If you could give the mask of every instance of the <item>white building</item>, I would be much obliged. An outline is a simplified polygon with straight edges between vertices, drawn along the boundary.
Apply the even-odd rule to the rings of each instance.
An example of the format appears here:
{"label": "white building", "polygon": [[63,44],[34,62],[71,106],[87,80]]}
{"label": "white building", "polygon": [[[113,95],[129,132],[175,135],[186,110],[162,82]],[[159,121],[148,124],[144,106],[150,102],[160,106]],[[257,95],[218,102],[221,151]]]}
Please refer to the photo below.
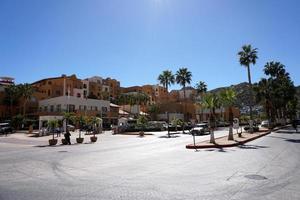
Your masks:
{"label": "white building", "polygon": [[43,100],[39,101],[39,108],[40,112],[48,112],[52,113],[57,112],[57,113],[65,111],[74,112],[79,112],[92,111],[96,113],[102,114],[106,113],[110,111],[110,102],[105,100],[88,99],[75,97],[73,96],[59,96],[61,97],[57,97]]}

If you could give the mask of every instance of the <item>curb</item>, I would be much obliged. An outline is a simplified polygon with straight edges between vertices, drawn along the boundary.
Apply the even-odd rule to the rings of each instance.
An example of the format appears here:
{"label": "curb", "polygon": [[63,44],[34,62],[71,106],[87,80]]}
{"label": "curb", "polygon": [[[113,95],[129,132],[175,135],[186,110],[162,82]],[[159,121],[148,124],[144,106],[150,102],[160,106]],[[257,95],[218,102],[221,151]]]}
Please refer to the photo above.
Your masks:
{"label": "curb", "polygon": [[[272,132],[276,131],[283,128],[287,127],[287,125],[279,127],[269,130],[262,134],[239,142],[240,141],[235,141],[235,143],[229,144],[211,144],[199,145],[193,146],[195,145],[191,144],[186,145],[186,148],[189,149],[197,149],[214,148],[223,148],[239,146],[259,138],[267,135],[271,133]],[[227,137],[226,135],[225,137]],[[222,138],[221,136],[220,138]],[[217,137],[216,139],[218,139]]]}

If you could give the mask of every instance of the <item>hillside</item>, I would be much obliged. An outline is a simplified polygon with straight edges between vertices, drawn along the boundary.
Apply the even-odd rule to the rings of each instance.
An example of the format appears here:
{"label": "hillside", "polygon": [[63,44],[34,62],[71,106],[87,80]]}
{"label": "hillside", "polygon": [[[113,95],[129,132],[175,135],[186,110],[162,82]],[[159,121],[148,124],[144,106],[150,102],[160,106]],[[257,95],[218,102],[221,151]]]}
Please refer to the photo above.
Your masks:
{"label": "hillside", "polygon": [[[236,106],[240,108],[244,107],[245,105],[249,105],[250,93],[249,91],[247,82],[244,82],[236,85],[232,85],[227,87],[222,87],[214,89],[208,92],[217,93],[224,89],[231,88],[236,91],[237,95]],[[300,105],[300,90],[300,86],[297,86],[296,88],[298,101],[299,103],[298,105]]]}
{"label": "hillside", "polygon": [[220,92],[220,91],[228,88],[232,88],[236,93],[237,95],[236,106],[240,108],[244,107],[245,105],[249,105],[250,93],[249,89],[248,88],[248,83],[244,82],[236,85],[232,85],[227,87],[222,87],[214,89],[208,92],[216,93]]}

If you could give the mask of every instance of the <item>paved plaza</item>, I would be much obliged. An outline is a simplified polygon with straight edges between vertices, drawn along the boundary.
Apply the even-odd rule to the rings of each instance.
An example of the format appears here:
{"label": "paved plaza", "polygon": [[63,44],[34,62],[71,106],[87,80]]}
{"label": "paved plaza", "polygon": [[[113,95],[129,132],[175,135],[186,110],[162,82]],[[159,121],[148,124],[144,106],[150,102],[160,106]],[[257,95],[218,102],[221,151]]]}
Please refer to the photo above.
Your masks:
{"label": "paved plaza", "polygon": [[[113,135],[108,131],[98,136],[97,143],[76,144],[68,146],[58,145],[54,147],[45,146],[48,138],[29,138],[23,134],[17,134],[6,137],[0,137],[0,200],[38,200],[93,199],[156,199],[226,199],[230,200],[245,199],[300,199],[300,133],[296,133],[289,128],[275,132],[244,145],[232,148],[214,149],[202,149],[197,151],[184,148],[193,141],[191,136],[187,134],[175,134],[170,138],[166,137],[166,131],[142,138],[137,136],[123,135]],[[216,138],[228,134],[227,130],[216,131]],[[197,142],[209,139],[209,135],[196,137]],[[75,137],[73,133],[73,143]]]}

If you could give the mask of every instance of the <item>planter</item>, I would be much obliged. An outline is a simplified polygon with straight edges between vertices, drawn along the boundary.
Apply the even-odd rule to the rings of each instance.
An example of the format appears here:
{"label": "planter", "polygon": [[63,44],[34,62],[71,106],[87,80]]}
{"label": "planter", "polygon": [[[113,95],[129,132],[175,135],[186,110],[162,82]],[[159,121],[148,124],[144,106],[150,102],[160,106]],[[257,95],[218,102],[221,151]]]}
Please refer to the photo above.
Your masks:
{"label": "planter", "polygon": [[97,141],[97,137],[95,136],[91,136],[93,137],[90,137],[91,142],[96,142]]}
{"label": "planter", "polygon": [[144,137],[144,131],[140,131],[139,134],[140,137]]}
{"label": "planter", "polygon": [[62,138],[64,139],[61,139],[61,141],[63,145],[67,145],[68,144],[66,139]]}
{"label": "planter", "polygon": [[56,145],[57,143],[57,139],[49,139],[49,145],[52,146]]}
{"label": "planter", "polygon": [[79,143],[83,143],[84,139],[85,138],[76,138],[76,142]]}

